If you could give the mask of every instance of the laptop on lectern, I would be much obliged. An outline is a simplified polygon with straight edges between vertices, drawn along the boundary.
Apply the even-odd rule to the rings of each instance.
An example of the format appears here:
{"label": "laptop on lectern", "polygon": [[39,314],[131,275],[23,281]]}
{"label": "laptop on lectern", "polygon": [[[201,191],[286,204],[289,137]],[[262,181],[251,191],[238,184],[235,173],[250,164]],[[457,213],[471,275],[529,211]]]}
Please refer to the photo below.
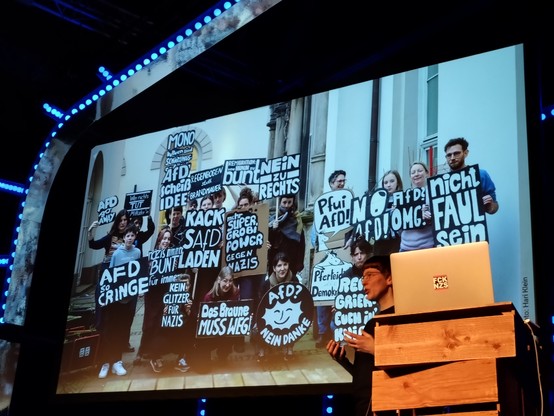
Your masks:
{"label": "laptop on lectern", "polygon": [[488,241],[470,243],[395,253],[390,255],[394,294],[395,312],[399,314],[417,313],[441,310],[475,307],[489,305],[494,303],[494,295]]}

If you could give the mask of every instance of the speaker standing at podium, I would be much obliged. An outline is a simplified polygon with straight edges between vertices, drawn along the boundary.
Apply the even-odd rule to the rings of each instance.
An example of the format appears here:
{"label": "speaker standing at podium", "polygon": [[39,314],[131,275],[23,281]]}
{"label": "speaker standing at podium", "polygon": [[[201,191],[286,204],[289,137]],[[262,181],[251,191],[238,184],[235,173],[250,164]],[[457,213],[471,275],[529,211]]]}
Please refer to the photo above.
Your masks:
{"label": "speaker standing at podium", "polygon": [[[375,323],[371,318],[366,324],[361,334],[345,331],[344,336],[345,346],[333,340],[329,341],[326,348],[332,358],[344,367],[352,376],[352,394],[355,400],[355,416],[364,416],[372,414],[371,406],[372,374],[375,366],[374,357],[374,335]],[[379,309],[379,313],[394,313],[394,303],[391,268],[389,255],[383,256],[371,256],[363,265],[362,282],[367,299],[377,302]],[[354,349],[354,359],[351,363],[346,354],[346,345]],[[382,414],[396,414],[396,412],[381,413]]]}

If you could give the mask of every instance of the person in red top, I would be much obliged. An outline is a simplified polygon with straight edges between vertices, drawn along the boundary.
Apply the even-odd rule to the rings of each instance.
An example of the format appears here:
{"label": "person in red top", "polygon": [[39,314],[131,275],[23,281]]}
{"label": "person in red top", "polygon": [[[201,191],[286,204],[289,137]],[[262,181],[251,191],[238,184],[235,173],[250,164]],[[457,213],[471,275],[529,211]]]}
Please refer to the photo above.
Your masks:
{"label": "person in red top", "polygon": [[203,301],[208,302],[228,300],[240,300],[240,289],[235,283],[233,275],[233,271],[231,267],[225,265],[220,271],[212,287],[204,296]]}
{"label": "person in red top", "polygon": [[[216,350],[216,358],[220,363],[226,361],[233,350],[240,352],[240,346],[244,344],[244,337],[216,336],[218,337],[197,339],[197,354],[199,354],[198,360],[204,365],[208,365],[206,369],[209,369],[209,364],[211,360],[211,351]],[[224,266],[219,272],[212,287],[203,297],[203,302],[235,301],[240,300],[240,289],[235,280],[231,266]]]}

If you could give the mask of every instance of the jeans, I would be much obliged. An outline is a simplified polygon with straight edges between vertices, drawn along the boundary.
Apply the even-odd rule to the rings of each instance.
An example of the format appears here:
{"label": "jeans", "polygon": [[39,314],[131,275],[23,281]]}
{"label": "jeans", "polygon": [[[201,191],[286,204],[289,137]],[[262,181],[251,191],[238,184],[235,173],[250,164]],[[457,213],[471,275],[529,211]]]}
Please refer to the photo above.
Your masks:
{"label": "jeans", "polygon": [[318,335],[323,335],[331,332],[332,310],[332,306],[317,306],[316,309],[317,319],[318,331]]}

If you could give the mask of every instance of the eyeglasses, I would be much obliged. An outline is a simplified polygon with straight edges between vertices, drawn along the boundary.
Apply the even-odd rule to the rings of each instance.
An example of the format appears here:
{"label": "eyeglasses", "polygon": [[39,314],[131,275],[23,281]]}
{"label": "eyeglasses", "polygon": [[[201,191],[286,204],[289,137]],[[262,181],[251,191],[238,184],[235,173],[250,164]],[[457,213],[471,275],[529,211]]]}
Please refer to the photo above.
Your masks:
{"label": "eyeglasses", "polygon": [[454,151],[456,152],[448,153],[445,155],[447,159],[459,157],[462,153],[462,151]]}
{"label": "eyeglasses", "polygon": [[382,275],[382,272],[376,271],[374,272],[364,272],[361,278],[362,281],[366,279],[368,279],[368,280],[375,276]]}

